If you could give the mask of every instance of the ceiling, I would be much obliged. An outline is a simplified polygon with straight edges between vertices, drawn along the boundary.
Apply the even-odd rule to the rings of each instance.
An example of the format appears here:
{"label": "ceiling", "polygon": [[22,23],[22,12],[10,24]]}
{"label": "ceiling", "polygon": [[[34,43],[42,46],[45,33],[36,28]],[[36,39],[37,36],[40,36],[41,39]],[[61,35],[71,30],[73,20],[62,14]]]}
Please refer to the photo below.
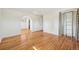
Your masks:
{"label": "ceiling", "polygon": [[27,13],[31,14],[40,15],[48,14],[52,14],[55,10],[56,11],[66,10],[70,8],[10,8],[10,9],[22,12],[29,14]]}

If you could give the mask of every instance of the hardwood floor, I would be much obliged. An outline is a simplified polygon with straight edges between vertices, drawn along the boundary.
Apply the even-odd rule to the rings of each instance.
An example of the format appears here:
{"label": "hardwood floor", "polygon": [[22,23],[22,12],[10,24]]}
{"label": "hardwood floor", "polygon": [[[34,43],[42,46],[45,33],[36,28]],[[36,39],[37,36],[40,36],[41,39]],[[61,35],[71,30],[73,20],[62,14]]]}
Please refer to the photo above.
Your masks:
{"label": "hardwood floor", "polygon": [[6,38],[4,38],[0,44],[0,50],[78,50],[79,48],[79,42],[76,42],[76,41],[66,37],[62,36],[58,36],[47,33],[41,32],[34,32],[32,33],[31,31],[27,30],[22,30],[21,33],[22,34],[14,37]]}

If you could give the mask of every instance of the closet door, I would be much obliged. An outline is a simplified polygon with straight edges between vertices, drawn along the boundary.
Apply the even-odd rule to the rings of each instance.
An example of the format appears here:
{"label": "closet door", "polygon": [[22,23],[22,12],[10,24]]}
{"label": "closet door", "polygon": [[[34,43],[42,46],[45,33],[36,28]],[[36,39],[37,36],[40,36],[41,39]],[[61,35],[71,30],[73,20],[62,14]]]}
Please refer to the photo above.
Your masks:
{"label": "closet door", "polygon": [[73,23],[72,16],[72,12],[66,12],[68,13],[64,13],[63,16],[64,20],[63,18],[64,22],[63,21],[64,24],[64,28],[63,26],[64,30],[64,35],[72,37],[73,35]]}

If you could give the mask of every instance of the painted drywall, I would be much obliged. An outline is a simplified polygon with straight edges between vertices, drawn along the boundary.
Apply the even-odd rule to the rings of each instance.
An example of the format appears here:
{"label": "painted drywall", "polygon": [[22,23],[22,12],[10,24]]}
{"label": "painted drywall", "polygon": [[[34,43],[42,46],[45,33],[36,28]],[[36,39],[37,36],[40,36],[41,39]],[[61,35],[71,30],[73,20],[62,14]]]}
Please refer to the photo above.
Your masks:
{"label": "painted drywall", "polygon": [[21,23],[22,17],[26,15],[27,14],[25,14],[21,12],[8,9],[5,8],[4,10],[3,8],[1,12],[3,12],[1,16],[2,16],[2,19],[0,20],[1,24],[1,28],[0,32],[1,30],[0,34],[1,33],[0,37],[3,37],[1,38],[12,36],[21,34],[20,33],[21,27]]}
{"label": "painted drywall", "polygon": [[33,27],[32,31],[35,32],[33,31],[38,31],[43,30],[43,20],[42,16],[35,16],[34,20],[32,22],[32,29]]}
{"label": "painted drywall", "polygon": [[[43,29],[44,33],[45,32],[51,33],[57,35],[59,34],[59,12],[63,10],[68,10],[66,9],[62,9],[58,10],[57,8],[57,10],[53,10],[52,13],[46,14],[43,15],[43,19],[42,16],[38,15],[35,15],[31,14],[31,15],[27,13],[22,12],[10,9],[3,9],[2,11],[3,13],[3,17],[2,15],[3,19],[0,20],[0,21],[2,24],[1,23],[2,28],[0,29],[1,33],[0,31],[1,35],[0,36],[4,37],[7,36],[15,35],[20,33],[20,29],[22,29],[21,26],[21,22],[23,17],[26,16],[30,16],[32,21],[32,26],[31,24],[32,28],[33,33],[34,31],[38,31]],[[43,21],[43,22],[42,23],[42,21]],[[1,29],[2,29],[2,30],[1,31]]]}
{"label": "painted drywall", "polygon": [[77,12],[75,10],[73,13],[73,35],[75,38],[77,34],[76,31],[77,33],[76,29],[77,25],[76,24],[76,18],[77,20],[76,16]]}
{"label": "painted drywall", "polygon": [[37,31],[43,30],[42,26],[43,28],[43,21],[42,16],[38,15],[30,15],[28,16],[24,16],[24,17],[21,22],[21,27],[22,29],[27,28],[28,30],[28,23],[29,25],[28,21],[30,20],[30,25],[32,32]]}
{"label": "painted drywall", "polygon": [[[34,33],[34,31],[38,31],[42,29],[42,17],[39,15],[31,15],[18,11],[17,11],[10,9],[5,9],[7,8],[0,10],[0,13],[4,12],[3,13],[0,17],[1,17],[0,20],[0,29],[1,27],[0,32],[0,37],[3,37],[1,38],[5,37],[12,36],[20,34],[20,30],[24,28],[22,27],[21,28],[21,23],[23,20],[24,15],[25,16],[29,16],[31,18],[32,22],[31,27],[33,28],[31,29]],[[26,23],[25,25],[25,21],[22,26],[25,26],[28,24]],[[1,20],[1,18],[2,18],[2,19]]]}
{"label": "painted drywall", "polygon": [[[63,13],[65,11],[66,12],[74,10],[73,11],[76,11],[76,9],[75,8],[73,9],[73,8],[59,8],[59,9],[52,11],[52,14],[45,14],[43,15],[43,30],[45,32],[51,33],[55,35],[59,35],[59,12],[62,12]],[[75,29],[76,28],[74,23],[74,36],[75,36],[75,31],[76,29]],[[75,18],[75,14],[74,14],[74,21],[75,21],[76,18]],[[74,22],[75,23],[75,22]]]}
{"label": "painted drywall", "polygon": [[57,35],[58,35],[59,28],[58,30],[59,22],[59,15],[58,11],[53,11],[53,14],[44,15],[43,18],[43,31],[46,32],[51,33]]}
{"label": "painted drywall", "polygon": [[0,38],[1,40],[2,30],[2,21],[1,23],[2,17],[2,9],[0,9]]}
{"label": "painted drywall", "polygon": [[19,14],[11,10],[9,10],[3,9],[2,11],[3,13],[1,21],[2,24],[0,25],[2,26],[1,29],[2,27],[1,35],[2,39],[4,37],[16,35],[20,34],[20,20],[18,16],[16,15],[20,15]]}

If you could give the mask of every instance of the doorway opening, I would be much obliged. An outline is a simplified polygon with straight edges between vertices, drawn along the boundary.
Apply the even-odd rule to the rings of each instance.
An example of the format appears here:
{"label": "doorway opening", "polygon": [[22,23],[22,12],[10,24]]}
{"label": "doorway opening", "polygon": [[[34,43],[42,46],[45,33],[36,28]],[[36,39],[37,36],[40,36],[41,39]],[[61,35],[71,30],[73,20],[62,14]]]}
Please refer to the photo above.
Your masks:
{"label": "doorway opening", "polygon": [[21,25],[21,29],[25,29],[32,30],[32,21],[31,17],[27,16],[25,16],[22,18]]}
{"label": "doorway opening", "polygon": [[77,27],[76,24],[76,12],[74,11],[70,11],[66,12],[62,12],[64,13],[60,12],[59,15],[60,19],[59,20],[59,35],[64,35],[62,36],[68,37],[72,39],[76,39],[76,32],[77,34],[76,27]]}

